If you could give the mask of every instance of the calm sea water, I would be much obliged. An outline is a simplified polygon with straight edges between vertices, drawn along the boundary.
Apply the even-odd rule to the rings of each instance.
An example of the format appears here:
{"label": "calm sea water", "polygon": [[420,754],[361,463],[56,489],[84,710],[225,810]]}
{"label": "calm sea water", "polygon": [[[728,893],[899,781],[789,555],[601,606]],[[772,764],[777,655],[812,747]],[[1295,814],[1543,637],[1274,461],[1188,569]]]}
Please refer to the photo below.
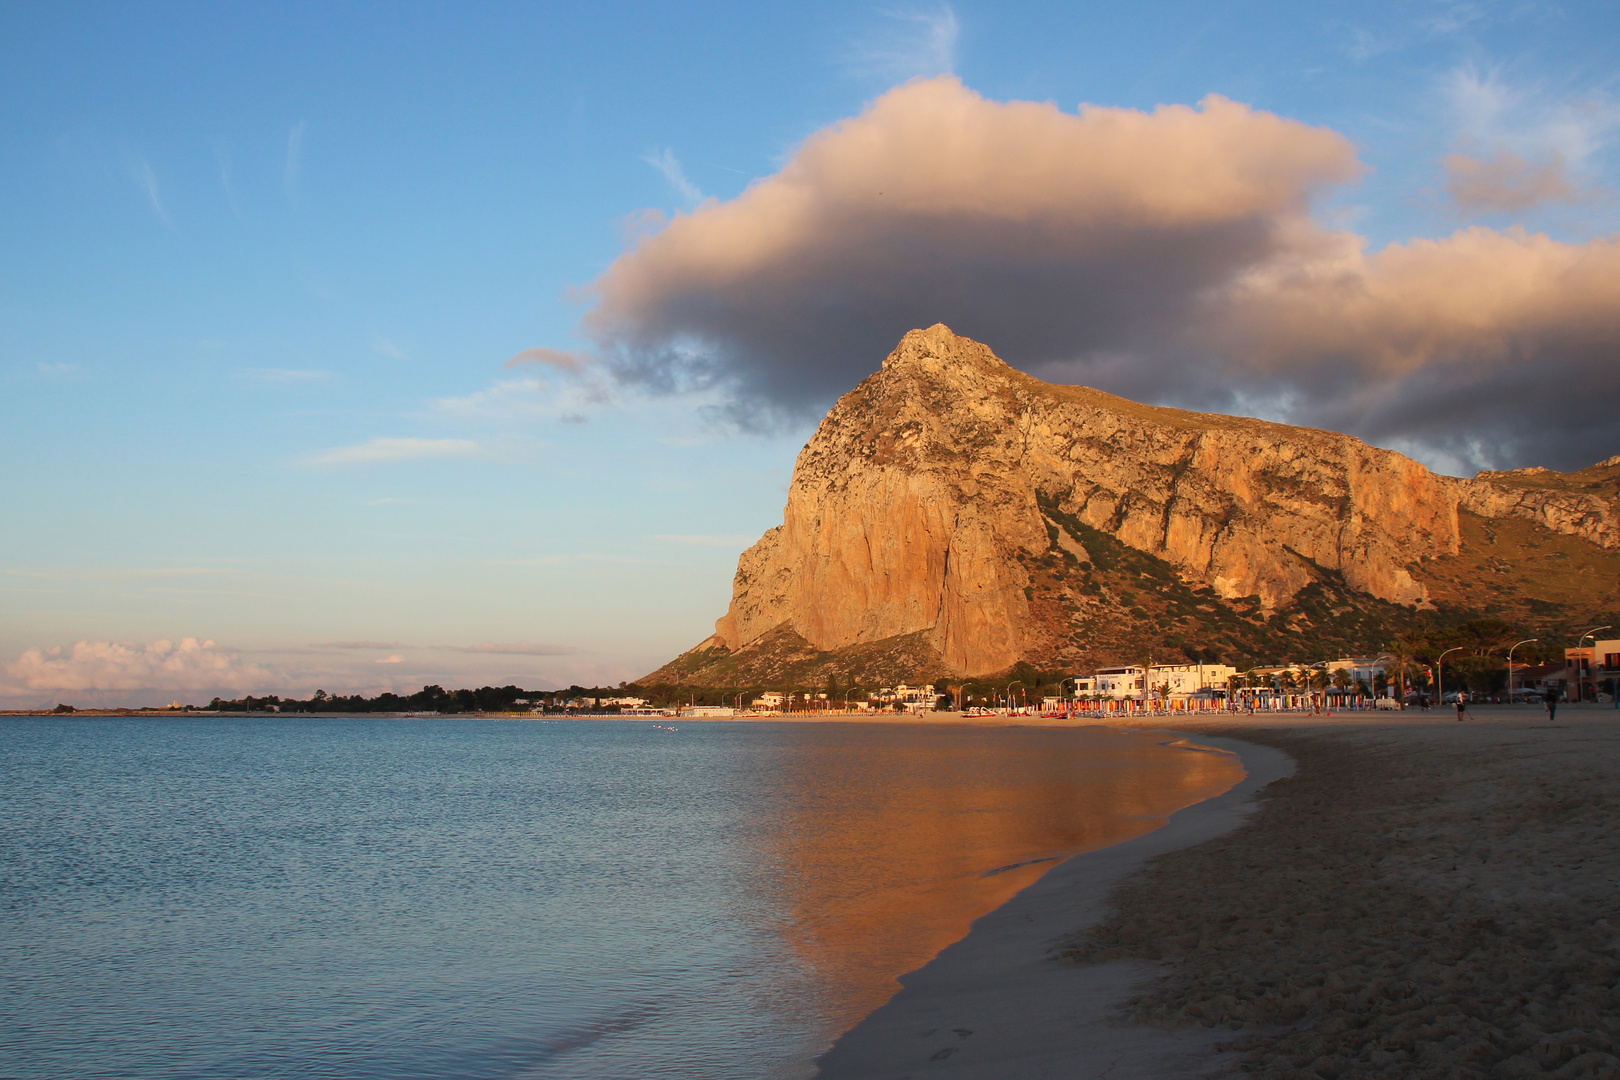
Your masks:
{"label": "calm sea water", "polygon": [[0,1076],[11,1078],[740,1078],[805,1076],[834,1036],[893,993],[895,976],[914,968],[1051,865],[1052,858],[1146,832],[1171,811],[1226,788],[1241,775],[1232,759],[1109,731],[859,724],[679,723],[677,732],[639,723],[367,718],[0,719]]}

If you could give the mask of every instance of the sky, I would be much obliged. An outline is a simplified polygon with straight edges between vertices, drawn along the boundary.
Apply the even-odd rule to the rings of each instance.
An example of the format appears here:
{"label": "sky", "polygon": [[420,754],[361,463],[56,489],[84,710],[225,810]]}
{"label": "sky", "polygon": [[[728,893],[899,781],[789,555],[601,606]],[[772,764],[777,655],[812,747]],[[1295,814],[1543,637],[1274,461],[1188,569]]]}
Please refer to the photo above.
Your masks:
{"label": "sky", "polygon": [[1452,474],[1531,465],[1573,469],[1620,452],[1619,7],[1611,3],[992,4],[10,4],[0,14],[0,602],[0,706],[124,704],[510,683],[532,688],[631,681],[705,638],[726,605],[738,554],[780,519],[795,456],[829,404],[874,369],[907,329],[943,321],[1031,373],[1155,402],[1345,430]]}

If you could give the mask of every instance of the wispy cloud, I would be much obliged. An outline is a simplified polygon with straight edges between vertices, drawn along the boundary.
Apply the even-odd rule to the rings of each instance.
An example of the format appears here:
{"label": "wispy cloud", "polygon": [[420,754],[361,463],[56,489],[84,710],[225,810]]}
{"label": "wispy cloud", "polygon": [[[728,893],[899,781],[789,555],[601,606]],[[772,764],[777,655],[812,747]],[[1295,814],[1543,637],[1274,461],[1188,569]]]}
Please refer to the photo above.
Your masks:
{"label": "wispy cloud", "polygon": [[42,580],[67,581],[139,581],[157,579],[236,575],[249,575],[255,572],[240,567],[205,566],[188,566],[184,567],[61,567],[37,569],[23,568],[4,568],[0,573]]}
{"label": "wispy cloud", "polygon": [[704,199],[704,193],[687,178],[681,165],[672,149],[666,148],[659,153],[647,155],[642,159],[659,171],[670,185],[688,205],[696,205]]}
{"label": "wispy cloud", "polygon": [[581,370],[591,363],[591,359],[587,354],[541,346],[524,349],[513,356],[504,365],[509,368],[530,365],[548,366],[572,372]]}
{"label": "wispy cloud", "polygon": [[751,545],[758,537],[745,534],[711,535],[650,534],[644,538],[651,542],[687,546],[711,546],[730,547]]}
{"label": "wispy cloud", "polygon": [[229,151],[227,146],[222,143],[216,146],[216,161],[218,165],[220,181],[228,202],[234,214],[239,218],[243,216],[235,188],[232,172]]}
{"label": "wispy cloud", "polygon": [[370,346],[373,351],[390,359],[401,360],[408,359],[408,353],[400,346],[388,338],[373,334],[370,341]]}
{"label": "wispy cloud", "polygon": [[935,7],[888,9],[877,12],[884,21],[851,49],[850,67],[860,75],[894,81],[954,73],[960,34],[960,24],[952,5],[942,4]]}
{"label": "wispy cloud", "polygon": [[1517,83],[1506,80],[1499,71],[1468,65],[1451,70],[1441,82],[1441,93],[1452,113],[1458,138],[1465,150],[1472,146],[1502,147],[1533,161],[1559,157],[1570,169],[1579,172],[1595,152],[1608,143],[1620,126],[1620,105],[1601,87],[1573,93],[1530,82]]}
{"label": "wispy cloud", "polygon": [[396,654],[373,661],[375,663],[389,665],[403,663],[405,658],[401,655]]}
{"label": "wispy cloud", "polygon": [[578,651],[575,647],[554,644],[521,642],[511,643],[496,643],[487,641],[476,645],[466,646],[444,646],[447,651],[478,654],[531,656],[551,656],[572,655]]}
{"label": "wispy cloud", "polygon": [[248,368],[237,372],[239,377],[259,382],[289,384],[314,382],[335,378],[334,372],[318,370],[267,368]]}
{"label": "wispy cloud", "polygon": [[334,448],[319,452],[306,459],[307,464],[327,465],[364,464],[427,459],[469,458],[482,455],[485,451],[476,441],[456,438],[433,439],[414,437],[396,438],[376,437],[363,444]]}
{"label": "wispy cloud", "polygon": [[306,128],[306,121],[300,119],[291,127],[288,138],[283,170],[283,178],[284,190],[289,200],[296,200],[302,167],[303,150]]}
{"label": "wispy cloud", "polygon": [[325,650],[384,651],[389,651],[410,647],[400,642],[370,641],[335,641],[337,642],[316,643],[313,648]]}
{"label": "wispy cloud", "polygon": [[172,224],[162,200],[156,175],[149,162],[143,159],[135,163],[133,167],[136,179],[147,197],[152,209],[165,225]]}
{"label": "wispy cloud", "polygon": [[547,392],[549,388],[542,380],[530,377],[499,380],[485,389],[461,396],[441,398],[434,400],[434,407],[445,412],[465,416],[528,416],[535,417],[553,414],[557,408]]}

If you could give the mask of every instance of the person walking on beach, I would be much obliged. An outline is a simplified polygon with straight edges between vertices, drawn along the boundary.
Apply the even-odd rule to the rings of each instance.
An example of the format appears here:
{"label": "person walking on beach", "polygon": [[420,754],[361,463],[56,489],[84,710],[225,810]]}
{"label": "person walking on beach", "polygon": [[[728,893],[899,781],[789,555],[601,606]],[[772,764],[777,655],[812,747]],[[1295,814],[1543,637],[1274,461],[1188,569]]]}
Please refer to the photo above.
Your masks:
{"label": "person walking on beach", "polygon": [[1549,721],[1555,720],[1556,707],[1558,699],[1558,690],[1549,687],[1546,691],[1544,699]]}
{"label": "person walking on beach", "polygon": [[1456,700],[1456,710],[1457,714],[1456,719],[1460,722],[1464,720],[1466,711],[1466,692],[1459,690]]}

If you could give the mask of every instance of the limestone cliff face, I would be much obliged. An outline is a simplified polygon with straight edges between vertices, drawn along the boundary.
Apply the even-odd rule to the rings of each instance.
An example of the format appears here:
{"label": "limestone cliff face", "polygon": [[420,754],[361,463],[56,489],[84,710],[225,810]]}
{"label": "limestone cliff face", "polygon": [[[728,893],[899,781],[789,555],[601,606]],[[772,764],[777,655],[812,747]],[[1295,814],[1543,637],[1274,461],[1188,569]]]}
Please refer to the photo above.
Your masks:
{"label": "limestone cliff face", "polygon": [[[798,458],[783,521],[741,557],[731,605],[711,641],[735,652],[784,625],[822,651],[922,632],[950,670],[969,676],[1004,670],[1027,654],[1028,554],[1046,551],[1053,534],[1040,501],[1173,565],[1186,581],[1208,584],[1222,598],[1257,596],[1266,609],[1283,604],[1327,570],[1358,591],[1408,606],[1426,604],[1428,592],[1414,570],[1426,557],[1458,553],[1461,509],[1487,517],[1520,517],[1611,549],[1620,543],[1614,505],[1602,496],[1508,483],[1495,473],[1472,481],[1437,476],[1415,461],[1340,434],[1245,419],[1145,406],[1087,388],[1049,385],[1012,369],[985,347],[939,325],[909,333],[876,373],[838,402]],[[1061,538],[1083,561],[1084,551],[1066,534]]]}

